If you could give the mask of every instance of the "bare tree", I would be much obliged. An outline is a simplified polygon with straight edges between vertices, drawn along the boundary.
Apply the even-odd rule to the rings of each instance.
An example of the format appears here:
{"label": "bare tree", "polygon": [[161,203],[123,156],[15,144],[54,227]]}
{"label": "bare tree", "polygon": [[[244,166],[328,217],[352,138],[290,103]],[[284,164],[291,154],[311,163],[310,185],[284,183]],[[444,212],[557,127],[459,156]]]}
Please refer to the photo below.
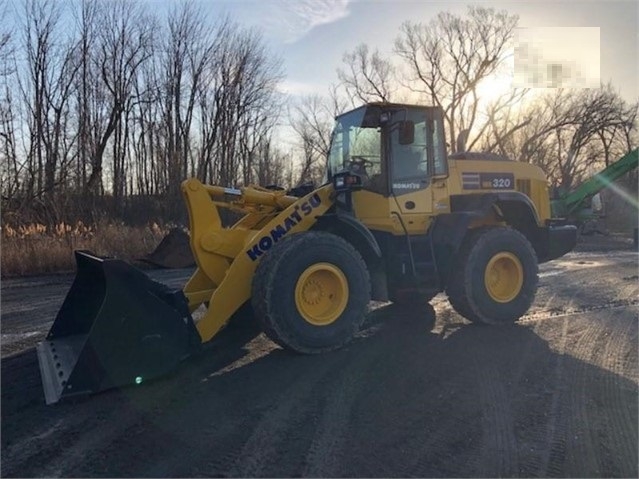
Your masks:
{"label": "bare tree", "polygon": [[[116,214],[128,202],[123,199],[134,194],[170,195],[169,204],[174,205],[182,178],[196,174],[208,182],[247,184],[257,178],[288,179],[289,159],[273,145],[273,131],[278,122],[283,101],[276,88],[282,76],[280,59],[268,51],[258,31],[242,28],[225,16],[212,24],[195,2],[176,5],[161,25],[139,0],[81,0],[63,3],[55,0],[21,0],[23,24],[19,46],[9,30],[0,30],[0,147],[3,206],[5,197],[12,202],[9,209],[3,208],[3,214],[26,205],[47,212],[50,222],[80,203],[76,211],[92,219],[107,203],[99,197],[113,194]],[[68,13],[74,14],[75,23],[61,18]],[[80,202],[75,195],[85,193]],[[13,46],[20,51],[13,56]]]}
{"label": "bare tree", "polygon": [[471,130],[476,125],[480,99],[476,90],[480,81],[499,71],[503,67],[507,52],[511,44],[518,17],[503,11],[480,7],[469,7],[466,18],[444,11],[428,24],[407,22],[402,25],[400,34],[395,43],[395,51],[403,61],[407,71],[406,86],[431,104],[442,108],[446,119],[449,142],[452,152],[456,150],[456,137],[458,132],[466,129]]}
{"label": "bare tree", "polygon": [[139,100],[135,108],[135,113],[131,119],[133,130],[134,138],[131,144],[131,154],[135,159],[132,166],[132,173],[135,183],[134,191],[143,195],[156,195],[168,191],[168,175],[166,165],[166,156],[164,144],[166,136],[163,118],[165,109],[163,100],[166,96],[162,86],[161,63],[156,54],[154,57],[142,65],[134,87],[136,96]]}
{"label": "bare tree", "polygon": [[106,96],[103,92],[104,88],[101,84],[100,73],[96,63],[93,59],[96,54],[96,47],[102,14],[102,3],[98,0],[83,0],[74,12],[76,28],[78,33],[77,54],[78,71],[74,93],[78,135],[74,174],[72,184],[75,190],[84,191],[87,185],[91,158],[99,141],[99,124],[102,119],[100,114],[105,108],[104,101],[100,101]]}
{"label": "bare tree", "polygon": [[611,84],[606,86],[603,94],[607,99],[609,113],[607,121],[601,122],[596,132],[601,144],[603,160],[605,165],[608,166],[624,153],[633,149],[639,142],[637,136],[637,117],[639,110],[639,101],[632,104],[627,104],[613,89]]}
{"label": "bare tree", "polygon": [[608,164],[636,146],[636,107],[629,105],[609,86],[598,90],[555,90],[522,107],[516,119],[522,126],[501,142],[501,146],[507,155],[519,160],[536,164],[544,169],[554,186],[567,190],[573,187],[596,170]]}
{"label": "bare tree", "polygon": [[394,89],[394,81],[393,68],[390,61],[382,57],[378,50],[369,54],[369,47],[365,44],[360,44],[351,52],[345,53],[342,60],[346,68],[337,70],[338,76],[349,97],[365,103],[375,101],[390,102]]}
{"label": "bare tree", "polygon": [[309,181],[318,182],[322,177],[330,147],[331,135],[335,117],[344,111],[347,107],[347,100],[339,95],[339,90],[336,86],[332,86],[328,96],[312,95],[301,97],[294,105],[290,114],[292,128],[297,135],[302,156],[298,178],[298,183],[303,183]]}
{"label": "bare tree", "polygon": [[[137,99],[134,88],[136,77],[141,65],[151,57],[155,22],[143,12],[141,5],[123,0],[114,0],[105,5],[105,10],[99,30],[96,60],[106,98],[106,121],[96,126],[99,130],[97,143],[91,155],[91,173],[87,183],[87,189],[91,191],[101,184],[103,170],[103,157],[109,141],[122,119],[125,112],[130,109]],[[121,159],[114,157],[113,174],[114,191],[118,191],[121,186],[123,177]]]}
{"label": "bare tree", "polygon": [[282,77],[280,60],[276,57],[269,57],[261,37],[256,31],[244,29],[228,21],[221,25],[217,35],[219,41],[215,50],[215,56],[212,67],[207,73],[207,80],[201,91],[200,104],[201,135],[203,142],[197,168],[197,175],[202,179],[223,184],[233,184],[250,179],[251,163],[250,158],[240,158],[241,150],[240,145],[244,144],[244,151],[250,151],[250,141],[260,138],[254,128],[272,128],[273,122],[264,121],[264,117],[277,118],[281,102],[277,102],[277,86]]}
{"label": "bare tree", "polygon": [[265,186],[275,185],[279,186],[286,185],[291,185],[293,181],[292,174],[292,161],[289,155],[283,154],[278,148],[274,147],[271,141],[267,140],[257,145],[255,153],[255,160],[252,165],[253,171],[253,177],[258,185]]}
{"label": "bare tree", "polygon": [[566,115],[572,115],[574,121],[571,127],[556,129],[555,137],[557,141],[558,151],[557,163],[562,187],[569,189],[586,174],[592,171],[594,165],[599,161],[610,162],[610,143],[602,143],[601,132],[613,132],[618,129],[627,127],[633,121],[628,115],[629,111],[623,101],[609,88],[597,90],[586,89],[568,96]]}
{"label": "bare tree", "polygon": [[29,115],[29,134],[27,158],[28,167],[27,196],[40,200],[44,194],[44,205],[48,215],[53,214],[54,218],[48,217],[46,221],[55,221],[53,196],[57,180],[63,181],[66,173],[72,141],[68,136],[69,111],[72,88],[77,71],[75,59],[76,45],[73,38],[65,38],[58,29],[61,11],[60,5],[52,1],[29,0],[24,5],[24,46],[27,57],[27,72],[19,81],[23,99]]}
{"label": "bare tree", "polygon": [[478,117],[472,141],[466,144],[465,148],[468,152],[479,147],[484,152],[497,152],[508,157],[507,145],[509,138],[531,122],[531,115],[521,108],[529,97],[530,89],[512,89],[494,100],[486,103]]}
{"label": "bare tree", "polygon": [[[16,34],[8,24],[3,22],[0,31],[0,60],[2,67],[0,71],[0,76],[7,76],[10,72],[9,67],[13,65],[8,60],[12,57],[14,48],[12,41],[12,36]],[[3,19],[11,18],[11,12],[9,8],[8,0],[0,0],[0,13]]]}
{"label": "bare tree", "polygon": [[167,178],[169,195],[175,200],[179,199],[179,181],[187,176],[191,152],[190,146],[197,96],[202,87],[206,72],[210,69],[220,38],[215,38],[215,32],[209,28],[207,17],[201,8],[190,2],[176,5],[170,11],[167,24],[168,34],[162,48],[162,76],[161,80],[165,93],[162,103],[164,110],[164,124],[166,131]]}
{"label": "bare tree", "polygon": [[[1,194],[3,200],[9,200],[14,198],[19,187],[19,168],[16,147],[14,99],[11,87],[11,82],[15,72],[15,64],[13,38],[14,32],[3,22],[0,34],[0,79],[1,83],[0,88],[0,170]],[[10,14],[7,2],[2,2],[0,9],[0,15],[6,19]]]}

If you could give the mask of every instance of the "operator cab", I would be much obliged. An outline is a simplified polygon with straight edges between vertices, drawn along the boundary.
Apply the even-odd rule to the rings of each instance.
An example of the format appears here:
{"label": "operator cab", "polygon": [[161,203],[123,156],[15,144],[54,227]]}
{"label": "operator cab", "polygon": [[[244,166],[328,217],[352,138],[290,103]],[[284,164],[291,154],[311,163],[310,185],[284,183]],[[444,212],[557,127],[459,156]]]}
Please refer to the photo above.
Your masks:
{"label": "operator cab", "polygon": [[440,108],[383,103],[371,103],[336,117],[336,123],[332,136],[328,164],[328,180],[336,173],[347,170],[362,177],[362,188],[387,196],[396,196],[427,188],[432,178],[447,176],[447,166],[442,112]]}

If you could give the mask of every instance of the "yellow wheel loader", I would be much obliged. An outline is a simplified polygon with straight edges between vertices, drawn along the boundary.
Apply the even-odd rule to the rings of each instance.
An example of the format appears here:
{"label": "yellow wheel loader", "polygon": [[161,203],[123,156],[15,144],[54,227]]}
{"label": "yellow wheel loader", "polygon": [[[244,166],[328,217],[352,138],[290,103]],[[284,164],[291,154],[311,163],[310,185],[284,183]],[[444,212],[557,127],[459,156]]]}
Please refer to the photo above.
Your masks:
{"label": "yellow wheel loader", "polygon": [[[249,303],[267,336],[283,347],[303,354],[335,350],[350,341],[364,320],[370,300],[425,303],[439,292],[445,292],[455,310],[470,321],[491,324],[513,323],[526,313],[534,299],[538,280],[538,263],[559,257],[572,249],[576,242],[576,228],[558,225],[551,217],[547,180],[540,168],[494,155],[468,152],[447,155],[442,109],[412,105],[371,103],[337,117],[332,139],[325,183],[317,188],[300,187],[287,191],[250,186],[239,189],[205,185],[193,178],[181,185],[190,216],[190,245],[198,267],[182,290],[172,291],[121,260],[96,257],[87,251],[77,251],[77,276],[45,341],[38,346],[38,356],[47,404],[66,397],[140,382],[167,373],[213,338],[243,305]],[[219,211],[224,207],[243,215],[233,226],[224,228]],[[198,307],[204,311],[196,322],[192,315]]]}

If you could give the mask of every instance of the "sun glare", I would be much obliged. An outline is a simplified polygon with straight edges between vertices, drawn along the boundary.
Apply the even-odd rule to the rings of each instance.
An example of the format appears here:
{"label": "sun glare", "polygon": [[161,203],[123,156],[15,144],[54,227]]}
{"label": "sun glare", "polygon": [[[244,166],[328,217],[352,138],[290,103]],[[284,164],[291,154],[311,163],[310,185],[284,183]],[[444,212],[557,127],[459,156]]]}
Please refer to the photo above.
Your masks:
{"label": "sun glare", "polygon": [[477,94],[480,101],[484,104],[488,104],[493,103],[502,96],[509,94],[512,89],[512,82],[513,80],[512,75],[507,75],[504,74],[500,75],[492,75],[483,79],[483,80],[478,83],[477,88]]}
{"label": "sun glare", "polygon": [[607,182],[606,186],[629,204],[633,206],[637,210],[639,210],[639,202],[637,198],[620,186],[612,182]]}

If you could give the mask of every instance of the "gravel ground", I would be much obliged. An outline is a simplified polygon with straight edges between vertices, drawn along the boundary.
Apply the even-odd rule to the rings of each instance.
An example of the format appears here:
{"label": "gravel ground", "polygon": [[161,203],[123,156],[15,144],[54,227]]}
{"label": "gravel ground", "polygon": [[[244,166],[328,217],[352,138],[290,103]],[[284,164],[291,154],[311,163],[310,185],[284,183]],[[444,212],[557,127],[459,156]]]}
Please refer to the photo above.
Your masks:
{"label": "gravel ground", "polygon": [[[2,435],[1,464],[3,477],[193,477],[252,476],[395,477],[638,477],[638,256],[631,242],[595,239],[599,244],[581,242],[576,252],[541,267],[539,294],[531,310],[518,324],[502,328],[471,325],[451,310],[443,294],[420,309],[403,309],[391,304],[376,304],[356,340],[341,351],[318,356],[293,355],[278,348],[250,324],[230,326],[172,375],[156,381],[45,406],[34,346],[45,335],[73,277],[66,275],[2,281]],[[190,270],[153,271],[155,278],[179,286]]]}

